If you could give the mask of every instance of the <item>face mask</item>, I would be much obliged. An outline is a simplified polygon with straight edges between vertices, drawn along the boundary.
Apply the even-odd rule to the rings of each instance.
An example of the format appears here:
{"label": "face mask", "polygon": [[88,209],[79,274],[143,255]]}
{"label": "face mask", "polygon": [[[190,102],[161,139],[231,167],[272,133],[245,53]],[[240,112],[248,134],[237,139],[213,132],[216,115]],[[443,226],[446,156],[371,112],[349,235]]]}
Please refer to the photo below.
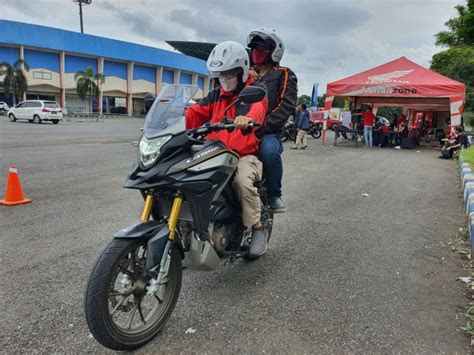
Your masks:
{"label": "face mask", "polygon": [[234,91],[237,87],[238,81],[237,76],[234,76],[230,78],[229,77],[221,76],[220,75],[219,80],[220,84],[224,91],[229,92],[230,92]]}
{"label": "face mask", "polygon": [[257,65],[261,65],[265,64],[267,59],[268,53],[267,53],[263,51],[258,51],[254,50],[253,52],[252,50],[252,59],[253,63]]}

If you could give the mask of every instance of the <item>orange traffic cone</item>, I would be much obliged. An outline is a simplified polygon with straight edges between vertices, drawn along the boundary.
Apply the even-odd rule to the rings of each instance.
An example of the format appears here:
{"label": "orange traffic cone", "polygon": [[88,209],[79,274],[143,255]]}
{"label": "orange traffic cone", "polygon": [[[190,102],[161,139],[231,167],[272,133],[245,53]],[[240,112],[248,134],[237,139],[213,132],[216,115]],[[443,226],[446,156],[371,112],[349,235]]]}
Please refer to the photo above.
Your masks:
{"label": "orange traffic cone", "polygon": [[5,200],[0,200],[0,205],[5,205],[9,206],[30,203],[32,200],[24,197],[18,174],[18,169],[13,166],[9,168],[9,173],[7,183]]}

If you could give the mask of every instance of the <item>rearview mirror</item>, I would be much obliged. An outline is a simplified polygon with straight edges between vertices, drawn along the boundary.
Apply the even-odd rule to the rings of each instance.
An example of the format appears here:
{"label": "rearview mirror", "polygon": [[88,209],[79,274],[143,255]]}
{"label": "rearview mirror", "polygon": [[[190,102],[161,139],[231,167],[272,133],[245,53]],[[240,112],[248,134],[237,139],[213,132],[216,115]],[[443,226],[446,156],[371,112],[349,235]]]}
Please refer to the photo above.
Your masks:
{"label": "rearview mirror", "polygon": [[266,91],[263,87],[257,86],[247,86],[240,92],[239,97],[239,101],[244,103],[246,104],[250,104],[255,103],[264,99],[266,95]]}

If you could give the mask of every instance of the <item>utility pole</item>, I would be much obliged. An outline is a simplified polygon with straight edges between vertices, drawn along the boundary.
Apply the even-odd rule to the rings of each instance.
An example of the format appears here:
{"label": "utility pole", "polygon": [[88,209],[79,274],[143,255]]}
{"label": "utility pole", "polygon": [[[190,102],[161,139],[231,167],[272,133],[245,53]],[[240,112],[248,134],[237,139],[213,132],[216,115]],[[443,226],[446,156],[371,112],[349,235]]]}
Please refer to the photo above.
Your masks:
{"label": "utility pole", "polygon": [[83,24],[83,20],[82,7],[83,3],[85,5],[90,5],[92,1],[93,0],[73,0],[73,2],[78,4],[79,6],[80,21],[81,33],[84,33]]}

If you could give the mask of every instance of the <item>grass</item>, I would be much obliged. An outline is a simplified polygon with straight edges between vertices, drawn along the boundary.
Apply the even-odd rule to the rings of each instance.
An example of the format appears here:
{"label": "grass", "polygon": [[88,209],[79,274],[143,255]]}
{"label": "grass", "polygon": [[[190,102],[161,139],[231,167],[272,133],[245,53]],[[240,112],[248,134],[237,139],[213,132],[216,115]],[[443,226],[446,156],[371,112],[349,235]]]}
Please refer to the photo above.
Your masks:
{"label": "grass", "polygon": [[473,166],[474,166],[474,146],[469,147],[469,148],[462,150],[461,155],[464,160],[464,162],[468,163]]}

